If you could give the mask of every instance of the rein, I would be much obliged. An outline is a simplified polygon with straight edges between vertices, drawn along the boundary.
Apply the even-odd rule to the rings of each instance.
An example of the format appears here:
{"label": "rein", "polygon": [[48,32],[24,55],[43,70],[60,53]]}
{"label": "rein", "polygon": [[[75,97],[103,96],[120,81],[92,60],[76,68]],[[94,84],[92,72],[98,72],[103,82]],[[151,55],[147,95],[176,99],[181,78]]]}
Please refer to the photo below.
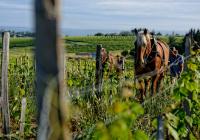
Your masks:
{"label": "rein", "polygon": [[[147,61],[144,63],[148,64],[146,63],[152,63],[150,62],[154,61],[155,58],[148,62],[147,62],[150,57],[150,56],[153,57],[155,56],[151,56],[152,52],[153,54],[154,52],[156,57],[158,53],[157,48],[157,40],[155,43],[155,39],[153,44],[152,45],[151,38],[149,42],[148,40],[148,43],[150,50],[149,54],[147,56],[147,52],[145,55],[146,55],[146,58],[143,58]],[[156,50],[156,51],[153,50],[155,46]],[[148,47],[147,46],[145,51],[146,52]],[[153,37],[152,39],[154,39]]]}

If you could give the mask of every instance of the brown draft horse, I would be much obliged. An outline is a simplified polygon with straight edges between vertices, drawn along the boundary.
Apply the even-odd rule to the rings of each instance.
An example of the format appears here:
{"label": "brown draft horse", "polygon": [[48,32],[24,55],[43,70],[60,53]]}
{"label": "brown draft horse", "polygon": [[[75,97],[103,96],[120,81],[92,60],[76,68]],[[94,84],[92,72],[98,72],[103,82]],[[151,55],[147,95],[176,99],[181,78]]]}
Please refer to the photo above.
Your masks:
{"label": "brown draft horse", "polygon": [[[169,46],[164,42],[160,40],[155,40],[155,38],[149,33],[147,29],[145,29],[142,31],[138,32],[138,31],[139,30],[135,29],[136,38],[135,45],[136,49],[135,58],[135,75],[139,82],[141,95],[141,101],[143,101],[143,96],[146,96],[146,93],[148,89],[149,91],[151,79],[152,81],[152,92],[153,96],[157,92],[159,87],[158,84],[163,79],[164,75],[164,71],[167,66],[168,66],[169,56]],[[147,79],[143,80],[145,81],[144,83],[141,79],[146,77]]]}
{"label": "brown draft horse", "polygon": [[111,53],[107,53],[105,48],[102,48],[101,51],[102,61],[103,71],[104,73],[105,66],[108,61],[109,66],[108,64],[109,68],[109,71],[115,70],[118,74],[121,74],[124,70],[124,60],[125,58],[121,56],[117,55],[118,56],[115,56]]}

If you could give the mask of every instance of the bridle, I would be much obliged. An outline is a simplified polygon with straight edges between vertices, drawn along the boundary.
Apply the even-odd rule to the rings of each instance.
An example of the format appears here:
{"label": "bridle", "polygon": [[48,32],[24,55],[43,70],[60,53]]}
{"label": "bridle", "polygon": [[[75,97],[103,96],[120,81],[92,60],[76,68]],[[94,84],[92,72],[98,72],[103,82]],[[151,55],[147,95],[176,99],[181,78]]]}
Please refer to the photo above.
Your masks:
{"label": "bridle", "polygon": [[[146,35],[145,37],[147,42],[147,46],[146,44],[143,57],[145,66],[147,63],[146,59],[147,60],[148,60],[152,51],[153,47],[152,49],[151,38],[149,39],[147,39]],[[138,61],[138,49],[141,47],[138,47],[137,43],[137,39],[134,44],[137,50],[136,53],[137,51],[136,56],[136,61]],[[140,60],[139,61],[140,63]],[[138,62],[137,63],[138,65]]]}

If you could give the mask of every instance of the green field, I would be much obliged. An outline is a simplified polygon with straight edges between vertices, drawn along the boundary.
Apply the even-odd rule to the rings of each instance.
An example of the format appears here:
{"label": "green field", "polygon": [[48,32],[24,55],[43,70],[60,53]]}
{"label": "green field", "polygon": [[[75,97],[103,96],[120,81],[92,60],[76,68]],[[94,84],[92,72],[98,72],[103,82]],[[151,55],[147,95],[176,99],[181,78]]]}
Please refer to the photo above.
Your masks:
{"label": "green field", "polygon": [[[113,36],[108,37],[104,36],[88,36],[86,37],[65,37],[65,47],[69,53],[86,52],[95,52],[96,48],[97,45],[100,44],[109,51],[114,51],[119,50],[123,51],[126,50],[130,50],[134,48],[134,46],[135,36],[117,36],[111,37]],[[183,51],[182,47],[183,37],[181,36],[176,36],[175,38],[175,42],[176,46],[173,46],[181,50],[182,53]],[[165,36],[159,36],[158,38],[168,43],[169,43],[169,37]]]}
{"label": "green field", "polygon": [[[101,100],[97,99],[94,86],[95,80],[95,59],[74,59],[76,53],[81,52],[95,52],[95,45],[102,44],[107,50],[118,53],[124,50],[130,50],[134,48],[133,43],[134,37],[98,37],[90,36],[88,37],[68,37],[64,38],[67,55],[73,56],[66,63],[66,72],[67,77],[66,81],[67,87],[66,95],[70,100],[69,121],[71,125],[71,129],[74,139],[94,139],[99,140],[104,138],[109,139],[141,140],[140,139],[146,140],[150,139],[154,140],[156,136],[157,126],[157,122],[156,117],[162,113],[165,120],[165,127],[171,139],[185,139],[188,133],[192,140],[199,138],[200,126],[200,102],[200,88],[199,86],[200,76],[199,72],[200,68],[200,56],[196,54],[189,59],[188,66],[188,71],[185,71],[181,78],[176,85],[171,85],[169,81],[169,75],[164,79],[164,89],[154,97],[148,96],[143,104],[138,103],[139,96],[138,85],[134,83],[134,66],[133,60],[125,60],[125,72],[119,76],[115,71],[106,71],[103,78],[103,88]],[[37,130],[36,117],[35,76],[35,67],[33,58],[34,42],[32,38],[12,38],[11,42],[9,72],[9,100],[10,104],[12,139],[19,139],[19,128],[21,108],[21,98],[27,97],[27,103],[25,127],[25,139],[36,138]],[[181,104],[185,100],[189,101],[191,110],[191,116],[186,115]],[[182,48],[182,41],[183,37],[176,37],[176,45]],[[190,93],[194,94],[192,100],[187,98]],[[160,38],[168,42],[169,38],[165,36]],[[187,128],[189,123],[191,133]],[[0,132],[0,137],[2,136]]]}
{"label": "green field", "polygon": [[[11,38],[10,41],[10,48],[15,48],[20,47],[18,48],[29,47],[33,47],[34,45],[34,39],[32,38]],[[0,46],[2,46],[2,37],[0,40]]]}
{"label": "green field", "polygon": [[[71,53],[90,52],[94,52],[96,51],[96,47],[99,43],[100,44],[109,51],[114,51],[121,50],[119,51],[130,50],[134,48],[134,46],[135,36],[81,36],[77,37],[65,37],[63,40],[65,49],[67,53]],[[19,51],[19,52],[23,52],[23,51],[27,52],[31,52],[28,50],[33,50],[30,48],[34,48],[34,39],[32,38],[11,38],[10,45],[11,51],[12,49],[14,53],[15,51],[15,49],[20,48]],[[181,36],[176,36],[175,39],[175,46],[173,47],[177,47],[180,51],[182,53],[184,49],[183,48],[182,43],[183,45],[183,37]],[[168,43],[169,43],[169,37],[167,36],[159,36],[156,38],[159,38],[164,41]],[[0,46],[2,46],[2,38],[0,41]]]}

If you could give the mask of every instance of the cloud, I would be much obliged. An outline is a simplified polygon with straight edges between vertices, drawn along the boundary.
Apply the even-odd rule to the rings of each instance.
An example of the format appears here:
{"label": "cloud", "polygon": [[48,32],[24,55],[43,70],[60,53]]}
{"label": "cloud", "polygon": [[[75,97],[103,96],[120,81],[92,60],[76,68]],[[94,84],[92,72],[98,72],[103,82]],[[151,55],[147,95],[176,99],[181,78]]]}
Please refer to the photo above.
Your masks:
{"label": "cloud", "polygon": [[32,0],[1,0],[0,4],[0,8],[14,10],[24,10],[29,11],[33,9],[33,7],[31,3],[32,3]]}
{"label": "cloud", "polygon": [[144,26],[153,28],[166,29],[184,29],[189,27],[187,26],[194,27],[192,26],[199,27],[198,21],[200,24],[199,11],[200,1],[196,0],[161,0],[163,1],[157,0],[143,0],[141,3],[141,0],[98,0],[88,0],[82,1],[79,5],[77,0],[73,4],[72,0],[68,0],[71,4],[67,7],[65,7],[64,14],[64,18],[65,26],[76,28],[88,28],[86,27],[95,28],[109,28],[126,29],[130,28],[134,26]]}
{"label": "cloud", "polygon": [[[61,0],[62,4],[62,27],[65,28],[88,29],[119,29],[123,30],[128,29],[135,27],[145,27],[157,29],[162,30],[187,30],[191,27],[200,28],[200,15],[199,17],[200,9],[200,0]],[[33,26],[33,0],[0,0],[0,17],[3,18],[0,22],[0,26],[4,25],[21,26]]]}
{"label": "cloud", "polygon": [[29,5],[19,5],[13,4],[3,3],[4,2],[0,3],[0,8],[3,9],[17,10],[22,10],[20,11],[24,10],[28,11],[32,10],[32,7]]}
{"label": "cloud", "polygon": [[0,18],[1,16],[0,26],[5,26],[22,27],[32,27],[33,23],[33,9],[32,0],[1,0],[0,5]]}

